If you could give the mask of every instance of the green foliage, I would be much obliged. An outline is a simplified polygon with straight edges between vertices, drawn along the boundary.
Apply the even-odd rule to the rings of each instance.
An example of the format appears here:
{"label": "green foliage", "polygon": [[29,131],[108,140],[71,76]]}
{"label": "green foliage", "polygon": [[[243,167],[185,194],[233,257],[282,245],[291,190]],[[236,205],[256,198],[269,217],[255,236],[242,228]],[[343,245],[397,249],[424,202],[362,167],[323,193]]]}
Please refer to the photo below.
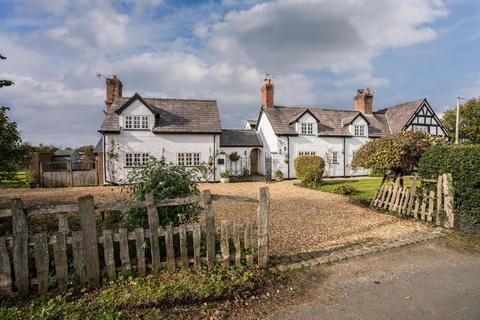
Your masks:
{"label": "green foliage", "polygon": [[352,161],[352,166],[381,171],[392,171],[398,174],[410,174],[417,165],[423,153],[433,145],[442,144],[441,139],[419,131],[408,131],[387,135],[378,139],[372,140],[365,144],[356,152]]}
{"label": "green foliage", "polygon": [[10,119],[7,114],[9,108],[5,107],[0,107],[0,180],[13,179],[18,171],[25,168],[27,166],[30,156],[30,150],[27,145],[22,144],[21,138],[17,128],[17,124]]}
{"label": "green foliage", "polygon": [[[137,168],[130,172],[123,188],[129,192],[133,201],[144,201],[146,193],[153,193],[155,199],[158,200],[180,198],[199,194],[197,183],[197,179],[194,171],[188,171],[182,166],[167,163],[162,160],[152,159],[145,167]],[[164,226],[169,224],[176,225],[196,220],[198,217],[199,207],[195,204],[170,207],[158,207],[160,224]],[[146,228],[148,227],[148,219],[146,209],[135,208],[137,209],[131,209],[123,213],[122,219],[128,227],[140,226]]]}
{"label": "green foliage", "polygon": [[[476,99],[471,99],[464,104],[460,106],[459,137],[460,141],[475,144],[480,144],[480,98]],[[442,118],[442,122],[447,131],[449,140],[454,142],[455,138],[456,112],[456,108],[446,110]]]}
{"label": "green foliage", "polygon": [[284,177],[284,175],[282,171],[281,170],[277,170],[275,173],[275,177],[281,179],[285,178]]}
{"label": "green foliage", "polygon": [[343,195],[349,195],[353,194],[356,190],[355,189],[352,185],[348,184],[342,184],[333,188],[332,191],[333,193]]}
{"label": "green foliage", "polygon": [[442,173],[452,173],[454,195],[454,214],[459,227],[463,229],[468,228],[480,228],[480,145],[446,145],[434,147],[427,151],[419,162],[419,174],[423,177],[435,179]]}
{"label": "green foliage", "polygon": [[82,152],[86,154],[87,155],[92,155],[94,150],[94,146],[92,145],[85,145],[77,148],[75,149],[79,152]]}
{"label": "green foliage", "polygon": [[310,155],[308,156],[299,156],[294,160],[294,164],[296,175],[302,182],[303,185],[308,186],[320,186],[325,166],[325,161],[321,157],[317,156]]}
{"label": "green foliage", "polygon": [[226,170],[224,172],[223,170],[220,174],[220,177],[223,178],[228,178],[229,176],[229,172],[230,171]]}
{"label": "green foliage", "polygon": [[[4,79],[0,79],[0,88],[14,85],[14,82],[13,81]],[[1,54],[0,55],[0,60],[4,60],[7,58]]]}
{"label": "green foliage", "polygon": [[66,293],[50,298],[40,298],[29,301],[18,302],[18,299],[3,302],[0,306],[0,319],[117,319],[148,318],[144,315],[154,315],[152,319],[167,319],[171,316],[168,307],[180,304],[187,306],[217,299],[231,299],[245,295],[266,285],[277,279],[274,275],[265,271],[248,269],[244,267],[237,267],[226,270],[215,268],[193,270],[185,269],[174,275],[164,272],[157,276],[148,276],[144,278],[137,278],[127,277],[111,283],[96,291],[82,294],[72,290]]}

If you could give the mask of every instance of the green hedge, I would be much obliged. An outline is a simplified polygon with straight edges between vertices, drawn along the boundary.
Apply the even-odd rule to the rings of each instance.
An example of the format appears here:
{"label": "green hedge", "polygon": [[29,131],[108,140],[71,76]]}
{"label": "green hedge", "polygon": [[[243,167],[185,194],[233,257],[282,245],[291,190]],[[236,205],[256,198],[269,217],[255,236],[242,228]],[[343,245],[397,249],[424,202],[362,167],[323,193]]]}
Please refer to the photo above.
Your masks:
{"label": "green hedge", "polygon": [[445,145],[443,146],[434,146],[425,153],[421,159],[419,165],[419,172],[420,176],[428,178],[437,178],[439,174],[448,173],[452,173],[453,178],[455,219],[458,226],[463,229],[476,228],[480,228],[480,145]]}
{"label": "green hedge", "polygon": [[294,161],[294,165],[297,178],[301,180],[304,185],[309,186],[316,186],[320,185],[322,177],[324,172],[325,162],[321,157],[317,156],[298,156]]}

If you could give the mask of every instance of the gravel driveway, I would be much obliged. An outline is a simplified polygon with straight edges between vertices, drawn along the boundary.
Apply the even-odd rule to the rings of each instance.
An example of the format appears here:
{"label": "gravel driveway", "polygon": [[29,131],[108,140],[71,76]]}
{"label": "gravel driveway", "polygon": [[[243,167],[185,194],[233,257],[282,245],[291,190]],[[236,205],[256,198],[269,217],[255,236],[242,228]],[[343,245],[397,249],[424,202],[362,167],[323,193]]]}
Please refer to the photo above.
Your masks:
{"label": "gravel driveway", "polygon": [[[291,255],[297,253],[328,249],[368,240],[382,239],[404,235],[408,233],[425,230],[427,226],[421,223],[403,220],[389,215],[381,214],[369,209],[350,204],[345,197],[324,192],[302,188],[294,185],[294,180],[274,183],[259,183],[201,184],[200,189],[210,189],[212,194],[257,198],[259,187],[266,186],[270,187],[271,203],[271,213],[269,219],[271,254],[276,255]],[[4,208],[9,206],[9,199],[15,197],[21,197],[27,206],[50,203],[75,202],[77,197],[87,194],[93,194],[96,202],[112,202],[126,197],[118,187],[70,187],[72,188],[30,189],[0,189],[0,207]],[[214,201],[216,219],[242,222],[248,219],[255,222],[256,218],[257,203],[245,201],[220,201]]]}
{"label": "gravel driveway", "polygon": [[[350,204],[345,197],[324,192],[302,188],[294,185],[294,181],[285,181],[278,183],[247,183],[213,184],[202,185],[201,189],[210,189],[212,194],[253,197],[257,199],[259,187],[266,186],[270,187],[271,203],[271,213],[269,219],[271,254],[276,255],[290,255],[296,253],[323,250],[368,240],[380,240],[425,230],[428,226],[419,222],[407,221],[392,216],[379,213],[369,209]],[[224,219],[241,222],[248,219],[255,220],[257,204],[245,202],[214,201],[214,207],[217,221]]]}

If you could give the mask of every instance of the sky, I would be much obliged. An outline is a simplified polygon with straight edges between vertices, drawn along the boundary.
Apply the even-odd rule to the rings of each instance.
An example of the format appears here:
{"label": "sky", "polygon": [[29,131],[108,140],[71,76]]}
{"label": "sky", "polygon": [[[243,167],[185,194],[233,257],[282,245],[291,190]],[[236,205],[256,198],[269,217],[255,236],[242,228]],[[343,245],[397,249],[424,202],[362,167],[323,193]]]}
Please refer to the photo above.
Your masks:
{"label": "sky", "polygon": [[97,132],[103,118],[106,83],[95,74],[116,75],[123,81],[125,97],[137,92],[146,97],[214,99],[218,104],[223,128],[242,128],[244,120],[257,118],[260,102],[260,90],[266,73],[273,74],[276,105],[353,109],[353,98],[358,88],[369,88],[375,92],[374,109],[426,97],[439,114],[455,104],[456,96],[469,98],[480,96],[480,0],[317,0],[237,1],[231,0],[191,1],[157,0],[52,0],[10,1],[0,0],[0,52],[9,59],[0,61],[0,79],[12,79],[16,86],[0,89],[0,105],[10,106],[9,116],[17,122],[24,142],[74,147],[96,143],[101,135]]}

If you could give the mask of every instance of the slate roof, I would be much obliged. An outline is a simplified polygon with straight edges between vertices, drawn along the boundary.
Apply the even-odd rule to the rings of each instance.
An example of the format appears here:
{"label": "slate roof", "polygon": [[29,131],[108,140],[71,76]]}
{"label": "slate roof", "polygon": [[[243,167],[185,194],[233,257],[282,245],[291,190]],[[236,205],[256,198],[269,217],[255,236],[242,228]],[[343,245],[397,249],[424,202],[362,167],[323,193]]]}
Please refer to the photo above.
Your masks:
{"label": "slate roof", "polygon": [[220,138],[220,147],[262,147],[263,145],[256,132],[256,130],[248,129],[223,129]]}
{"label": "slate roof", "polygon": [[106,115],[99,131],[104,132],[119,132],[120,128],[117,110],[120,114],[124,105],[138,98],[155,114],[155,124],[152,131],[156,133],[221,133],[220,119],[216,101],[212,100],[176,99],[152,98],[141,98],[137,93],[132,97],[125,97],[115,98],[112,107],[115,113]]}
{"label": "slate roof", "polygon": [[[269,120],[273,128],[274,132],[278,135],[298,135],[295,129],[294,120],[304,113],[308,111],[318,120],[318,135],[323,136],[352,136],[346,125],[352,121],[359,115],[359,111],[321,108],[290,107],[276,106],[272,108],[264,108],[263,111]],[[401,131],[406,123],[414,113],[418,107],[424,100],[417,100],[419,101],[410,102],[397,105],[377,111],[372,114],[361,114],[369,124],[369,136],[374,137],[379,137],[391,133]]]}

